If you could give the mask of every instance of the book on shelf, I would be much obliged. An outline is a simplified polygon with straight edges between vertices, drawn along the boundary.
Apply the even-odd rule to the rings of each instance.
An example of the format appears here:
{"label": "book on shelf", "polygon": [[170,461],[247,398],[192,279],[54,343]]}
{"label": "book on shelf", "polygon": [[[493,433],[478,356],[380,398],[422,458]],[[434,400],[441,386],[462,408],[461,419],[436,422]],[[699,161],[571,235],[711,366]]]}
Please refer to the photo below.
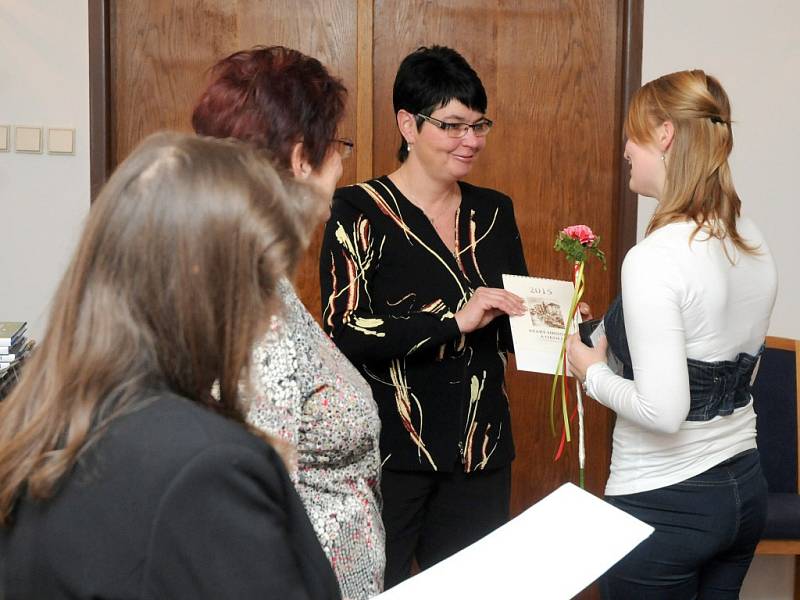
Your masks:
{"label": "book on shelf", "polygon": [[0,362],[0,402],[6,397],[19,380],[26,361],[33,350],[35,343],[33,340],[24,340],[13,361],[9,362]]}
{"label": "book on shelf", "polygon": [[0,355],[5,354],[13,354],[19,352],[20,348],[24,345],[24,338],[19,338],[15,344],[11,345],[7,345],[0,344]]}
{"label": "book on shelf", "polygon": [[0,379],[1,381],[5,373],[12,367],[17,367],[26,358],[35,346],[35,342],[32,340],[25,340],[19,347],[18,351],[13,354],[0,354]]}
{"label": "book on shelf", "polygon": [[0,321],[0,346],[14,346],[24,335],[27,324],[26,322],[10,322]]}

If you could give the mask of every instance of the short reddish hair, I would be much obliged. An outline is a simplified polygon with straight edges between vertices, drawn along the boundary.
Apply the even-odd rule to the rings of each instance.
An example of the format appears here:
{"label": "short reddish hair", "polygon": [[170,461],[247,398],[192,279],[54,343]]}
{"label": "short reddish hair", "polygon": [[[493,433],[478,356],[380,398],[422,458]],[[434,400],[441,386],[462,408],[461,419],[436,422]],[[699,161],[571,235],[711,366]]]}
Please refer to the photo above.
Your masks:
{"label": "short reddish hair", "polygon": [[211,81],[195,106],[192,116],[192,126],[197,134],[223,138],[236,138],[250,142],[270,153],[277,167],[291,169],[291,152],[296,143],[302,141],[306,159],[315,170],[322,165],[335,137],[338,126],[343,116],[347,90],[338,78],[333,77],[319,61],[298,51],[281,46],[259,47],[236,52],[216,63],[211,70]]}

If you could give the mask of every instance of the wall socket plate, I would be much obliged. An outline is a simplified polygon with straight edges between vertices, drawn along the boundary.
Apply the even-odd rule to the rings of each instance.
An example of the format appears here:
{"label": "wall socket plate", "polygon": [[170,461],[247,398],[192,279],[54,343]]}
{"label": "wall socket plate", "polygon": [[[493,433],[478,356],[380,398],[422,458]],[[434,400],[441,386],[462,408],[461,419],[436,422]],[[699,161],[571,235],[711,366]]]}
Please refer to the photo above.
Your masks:
{"label": "wall socket plate", "polygon": [[0,125],[0,152],[8,152],[10,144],[10,133],[11,129],[10,125]]}
{"label": "wall socket plate", "polygon": [[15,151],[27,153],[42,153],[42,128],[29,126],[15,126]]}
{"label": "wall socket plate", "polygon": [[50,154],[75,154],[75,129],[65,128],[49,128],[47,139],[47,152]]}

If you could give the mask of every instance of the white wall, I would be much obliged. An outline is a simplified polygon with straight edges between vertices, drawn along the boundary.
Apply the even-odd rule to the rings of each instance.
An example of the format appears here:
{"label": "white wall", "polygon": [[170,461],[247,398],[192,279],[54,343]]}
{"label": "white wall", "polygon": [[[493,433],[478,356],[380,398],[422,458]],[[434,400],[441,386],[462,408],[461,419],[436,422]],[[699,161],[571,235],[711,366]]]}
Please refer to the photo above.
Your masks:
{"label": "white wall", "polygon": [[[75,156],[30,155],[0,152],[0,320],[28,320],[32,337],[40,338],[44,328],[48,302],[70,255],[89,205],[89,127],[87,3],[83,0],[0,0],[0,124],[74,127],[77,131]],[[800,113],[795,106],[800,93],[800,3],[795,0],[645,0],[643,81],[677,70],[700,67],[719,77],[732,99],[735,145],[732,161],[734,179],[746,211],[764,230],[779,266],[780,290],[770,334],[800,338],[800,315],[794,307],[800,295],[797,261],[796,220],[800,217],[793,177],[800,168],[797,149],[800,130]],[[791,598],[792,560],[758,556],[743,588],[743,600],[782,600]],[[654,204],[649,198],[640,200],[640,235]]]}
{"label": "white wall", "polygon": [[[770,335],[800,338],[800,314],[796,308],[800,297],[797,221],[800,217],[799,198],[794,178],[800,169],[800,112],[797,108],[800,89],[800,3],[796,0],[645,0],[643,46],[643,83],[668,72],[699,67],[718,77],[730,96],[734,123],[734,147],[731,164],[735,184],[743,203],[743,211],[756,221],[766,236],[779,269],[779,292],[770,328]],[[791,558],[782,557],[756,557],[743,589],[742,600],[791,600],[793,567]],[[641,197],[639,207],[639,238],[656,204],[653,200]]]}
{"label": "white wall", "polygon": [[[797,107],[800,90],[800,3],[796,0],[768,0],[761,2],[746,0],[645,0],[642,81],[648,81],[662,74],[690,68],[701,68],[719,78],[729,95],[732,107],[734,146],[731,163],[735,185],[743,203],[743,212],[753,218],[763,231],[778,264],[780,288],[769,334],[800,339],[800,315],[796,308],[800,293],[796,223],[800,215],[797,187],[794,178],[800,168],[799,159],[800,112]],[[651,199],[642,198],[639,205],[639,237],[655,205]]]}
{"label": "white wall", "polygon": [[26,154],[0,151],[0,303],[0,321],[29,321],[29,336],[39,340],[44,330],[49,300],[72,252],[90,203],[89,161],[88,30],[87,2],[83,0],[0,0],[0,125],[26,125],[76,129],[76,155]]}

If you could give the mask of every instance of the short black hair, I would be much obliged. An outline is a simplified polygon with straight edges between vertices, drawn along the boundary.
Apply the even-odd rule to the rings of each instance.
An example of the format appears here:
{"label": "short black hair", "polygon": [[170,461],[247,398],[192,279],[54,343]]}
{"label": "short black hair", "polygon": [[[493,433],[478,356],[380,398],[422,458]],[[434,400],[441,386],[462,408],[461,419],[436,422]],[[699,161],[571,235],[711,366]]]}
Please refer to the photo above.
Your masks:
{"label": "short black hair", "polygon": [[[404,58],[398,69],[393,86],[393,104],[395,115],[402,109],[412,114],[423,114],[429,116],[435,110],[445,105],[452,100],[457,100],[472,110],[485,113],[487,106],[486,92],[478,75],[461,54],[449,47],[435,45],[430,47],[421,47]],[[408,155],[405,139],[402,138],[397,157],[403,163]],[[416,127],[420,128],[424,120],[418,117]]]}

